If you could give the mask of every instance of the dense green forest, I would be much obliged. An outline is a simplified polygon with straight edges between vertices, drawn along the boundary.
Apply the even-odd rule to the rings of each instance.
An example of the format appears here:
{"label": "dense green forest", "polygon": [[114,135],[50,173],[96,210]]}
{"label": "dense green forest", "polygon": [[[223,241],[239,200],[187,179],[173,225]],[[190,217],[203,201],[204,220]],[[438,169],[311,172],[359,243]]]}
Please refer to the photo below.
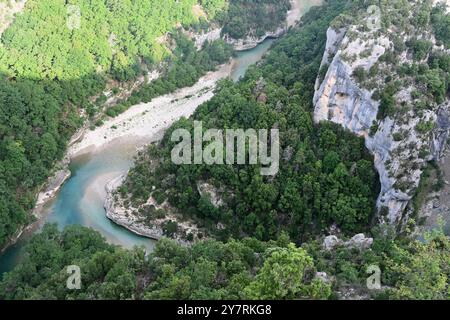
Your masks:
{"label": "dense green forest", "polygon": [[[254,239],[247,239],[240,241],[231,241],[226,244],[212,240],[198,243],[189,248],[183,247],[169,240],[161,240],[147,259],[143,250],[138,248],[129,251],[107,244],[97,232],[77,226],[67,228],[61,234],[55,226],[48,225],[41,234],[35,236],[28,246],[26,260],[0,283],[0,299],[143,299],[194,299],[259,298],[326,298],[331,294],[329,286],[313,278],[315,270],[313,260],[305,250],[283,241],[264,243]],[[83,290],[67,291],[66,286],[66,266],[71,264],[79,265],[83,273]]]}
{"label": "dense green forest", "polygon": [[[136,103],[149,101],[154,97],[194,83],[201,76],[227,60],[233,51],[221,40],[205,44],[203,50],[197,51],[192,42],[175,29],[181,25],[188,29],[200,22],[192,11],[196,0],[144,1],[86,0],[70,1],[69,5],[77,5],[80,20],[76,28],[68,28],[68,18],[78,18],[78,12],[70,11],[66,0],[29,0],[24,11],[2,35],[0,43],[0,248],[22,226],[31,220],[29,212],[33,208],[37,189],[50,174],[56,161],[63,156],[69,137],[87,120],[80,115],[82,110],[97,124],[102,123],[100,118],[106,98],[102,93],[111,81],[133,81],[147,70],[162,63],[166,68],[162,77],[134,94],[126,101],[120,101],[105,112],[109,116],[114,116]],[[206,9],[216,11],[227,8],[221,0],[210,0]],[[172,34],[167,43],[160,41],[160,37],[168,32]],[[98,97],[94,103],[90,97]]]}
{"label": "dense green forest", "polygon": [[[303,19],[300,27],[289,32],[283,39],[279,40],[261,65],[251,68],[238,84],[223,80],[213,99],[200,107],[191,119],[182,119],[169,130],[160,146],[152,146],[141,155],[121,191],[124,196],[131,194],[130,203],[139,204],[145,202],[151,194],[161,202],[167,199],[174,207],[181,209],[211,233],[210,238],[186,247],[167,239],[158,242],[154,251],[147,255],[143,249],[126,250],[109,244],[95,231],[77,226],[58,231],[56,226],[48,225],[27,244],[23,261],[0,282],[0,299],[335,299],[348,287],[361,289],[368,297],[390,299],[450,299],[450,240],[440,229],[427,234],[421,241],[415,240],[407,228],[401,237],[389,226],[369,227],[379,186],[372,160],[364,147],[363,140],[332,124],[314,125],[311,116],[314,85],[324,48],[326,28],[342,13],[358,11],[359,2],[332,0],[308,13]],[[191,129],[194,119],[202,119],[205,127],[280,128],[283,159],[279,174],[274,177],[261,177],[258,166],[174,166],[170,161],[170,132],[179,127]],[[366,229],[375,239],[370,251],[341,246],[329,251],[322,248],[323,237],[317,234],[336,222],[345,235]],[[196,183],[207,180],[217,187],[227,189],[223,207],[215,208],[208,197],[200,197]],[[382,290],[369,292],[365,288],[367,266],[377,264],[382,270]],[[66,289],[67,265],[80,265],[82,280],[82,290]],[[193,56],[191,43],[178,47]],[[148,163],[150,159],[160,159],[156,168]],[[327,279],[316,276],[318,272],[327,272]],[[148,88],[144,88],[136,98],[140,100]],[[219,221],[225,228],[218,231],[215,227]]]}
{"label": "dense green forest", "polygon": [[[448,282],[450,275],[450,242],[448,237],[438,232],[428,235],[424,242],[406,240],[394,241],[393,233],[381,231],[371,250],[363,251],[341,247],[332,252],[323,250],[318,242],[309,243],[300,248],[291,243],[285,233],[275,241],[263,242],[250,238],[229,241],[225,243],[214,240],[201,241],[190,247],[183,247],[168,239],[159,241],[154,251],[147,258],[143,249],[125,250],[109,244],[95,231],[78,226],[67,227],[62,233],[53,225],[47,225],[41,234],[35,235],[27,245],[25,259],[0,282],[0,299],[306,299],[332,299],[338,296],[338,291],[348,286],[363,288],[367,277],[366,268],[372,264],[380,265],[384,290],[372,292],[372,298],[389,299],[449,299]],[[67,269],[68,265],[78,265],[81,271],[81,290],[69,290],[66,286],[68,276]],[[326,271],[331,279],[326,282],[315,276],[317,271]]]}
{"label": "dense green forest", "polygon": [[[198,108],[191,120],[182,119],[169,129],[160,145],[151,147],[140,157],[120,191],[123,197],[130,195],[129,201],[135,207],[144,204],[151,195],[161,204],[166,200],[186,217],[193,218],[206,232],[224,240],[230,237],[253,236],[261,240],[274,239],[283,230],[287,231],[293,240],[298,242],[324,230],[335,223],[345,233],[364,231],[370,225],[379,189],[377,175],[373,167],[373,160],[365,148],[363,140],[344,130],[340,126],[329,124],[313,125],[312,117],[314,84],[324,48],[326,30],[331,21],[347,7],[346,1],[333,1],[322,9],[314,9],[306,16],[300,29],[290,33],[277,42],[262,65],[250,69],[243,80],[236,84],[226,80],[221,83],[213,99]],[[175,143],[170,141],[172,130],[183,128],[193,131],[193,120],[203,120],[203,128],[279,128],[280,134],[282,159],[279,173],[274,177],[261,177],[259,165],[238,166],[218,165],[174,165],[171,160],[171,151]],[[200,195],[196,184],[205,180],[223,191],[223,206],[215,207],[207,195]]]}

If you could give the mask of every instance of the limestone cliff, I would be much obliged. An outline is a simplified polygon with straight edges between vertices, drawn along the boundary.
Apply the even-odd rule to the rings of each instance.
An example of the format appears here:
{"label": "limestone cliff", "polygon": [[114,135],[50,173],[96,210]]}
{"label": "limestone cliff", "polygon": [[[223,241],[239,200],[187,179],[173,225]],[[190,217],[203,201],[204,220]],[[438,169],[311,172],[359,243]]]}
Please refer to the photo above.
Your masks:
{"label": "limestone cliff", "polygon": [[[364,27],[370,18],[366,16],[349,26],[330,27],[327,33],[327,42],[321,68],[321,76],[317,80],[314,101],[314,122],[330,121],[340,124],[356,134],[364,137],[368,148],[374,156],[375,166],[380,176],[381,190],[377,203],[380,220],[393,224],[403,224],[411,211],[408,205],[414,197],[425,165],[431,160],[438,160],[442,155],[449,133],[449,105],[448,100],[435,102],[429,97],[430,88],[421,83],[422,78],[402,75],[397,65],[412,69],[420,63],[424,64],[432,54],[448,54],[445,48],[437,44],[430,27],[417,30],[410,28],[401,29],[395,23],[386,29]],[[417,39],[431,39],[432,46],[427,55],[418,61],[411,49],[411,43]],[[426,5],[423,1],[411,1],[411,16],[418,7]],[[384,109],[389,101],[386,97],[392,98],[393,103],[392,110],[386,114]],[[390,87],[395,87],[395,90],[388,91]],[[395,67],[390,60],[395,60]],[[391,97],[385,92],[392,92]],[[388,8],[383,12],[390,12]]]}

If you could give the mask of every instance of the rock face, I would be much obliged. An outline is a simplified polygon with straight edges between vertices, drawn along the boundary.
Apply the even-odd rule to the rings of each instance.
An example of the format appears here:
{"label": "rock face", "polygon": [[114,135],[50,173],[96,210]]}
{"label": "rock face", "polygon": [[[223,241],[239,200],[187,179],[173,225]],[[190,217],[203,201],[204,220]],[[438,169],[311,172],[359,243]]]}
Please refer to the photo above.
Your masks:
{"label": "rock face", "polygon": [[253,36],[249,36],[243,39],[234,39],[227,35],[224,36],[224,40],[229,44],[233,45],[234,49],[237,51],[243,51],[251,49],[255,47],[259,44],[263,42],[267,39],[273,38],[277,38],[283,35],[287,30],[287,26],[279,27],[276,31],[270,32],[266,32],[263,36],[259,37]]}
{"label": "rock face", "polygon": [[[376,167],[380,175],[381,185],[381,192],[378,202],[379,208],[384,202],[390,209],[391,223],[400,211],[404,209],[409,199],[403,195],[398,195],[391,189],[394,182],[390,178],[384,165],[384,161],[389,158],[389,153],[392,143],[392,121],[388,118],[374,137],[369,137],[369,131],[373,123],[377,118],[379,103],[371,99],[372,92],[359,87],[352,75],[357,66],[362,67],[366,70],[369,70],[390,45],[389,40],[385,38],[376,43],[354,43],[346,35],[348,29],[334,30],[330,28],[327,33],[327,44],[322,64],[323,69],[329,61],[329,67],[324,79],[318,79],[314,99],[314,121],[317,123],[321,121],[331,121],[342,125],[356,134],[366,138],[366,146],[374,155]],[[370,57],[351,63],[346,62],[342,57],[350,52],[355,53],[362,52],[368,45],[375,45]]]}
{"label": "rock face", "polygon": [[192,37],[196,47],[199,51],[201,49],[205,42],[212,42],[221,38],[222,28],[214,28],[210,30],[209,31],[198,34],[193,35]]}
{"label": "rock face", "polygon": [[323,242],[323,246],[325,249],[329,251],[342,244],[342,241],[335,236],[335,235],[326,236]]}
{"label": "rock face", "polygon": [[353,248],[361,250],[367,250],[372,246],[373,242],[373,238],[368,238],[362,233],[354,236],[349,240],[345,242],[340,239],[335,235],[331,235],[324,238],[323,244],[323,248],[328,251],[334,250],[337,247],[341,246],[349,248]]}
{"label": "rock face", "polygon": [[122,175],[112,180],[105,186],[107,194],[104,205],[104,208],[106,212],[106,216],[115,223],[128,229],[136,234],[158,240],[162,237],[162,230],[152,230],[146,227],[142,224],[138,223],[127,215],[124,209],[118,206],[114,198],[114,193],[120,186],[125,180],[125,175]]}
{"label": "rock face", "polygon": [[[373,154],[375,165],[380,177],[381,191],[377,201],[380,221],[401,225],[406,219],[410,211],[407,207],[413,197],[418,186],[423,169],[427,162],[433,159],[438,160],[442,156],[449,134],[450,125],[449,116],[449,102],[445,103],[433,110],[423,110],[420,117],[411,109],[400,119],[393,119],[388,116],[383,119],[376,119],[381,102],[373,99],[376,86],[381,87],[384,83],[385,75],[380,71],[373,87],[361,85],[355,74],[362,69],[365,74],[369,74],[373,67],[383,69],[383,62],[379,59],[387,52],[393,50],[394,46],[388,35],[384,35],[378,31],[362,31],[356,25],[336,30],[331,27],[327,33],[327,42],[321,68],[326,70],[325,77],[317,79],[314,98],[314,120],[317,124],[322,121],[331,121],[339,124],[365,139],[368,150]],[[398,105],[413,105],[412,92],[416,89],[412,86],[404,88],[394,96]],[[435,129],[426,133],[421,133],[416,130],[419,123],[428,122],[435,124]],[[410,63],[411,59],[405,51],[401,58],[403,63]],[[423,149],[430,151],[424,156]]]}
{"label": "rock face", "polygon": [[370,248],[372,246],[373,242],[373,238],[366,238],[366,236],[365,235],[361,233],[354,236],[348,241],[344,244],[347,246],[351,248],[356,248],[362,250],[366,250]]}
{"label": "rock face", "polygon": [[127,214],[126,209],[121,206],[117,204],[114,198],[114,192],[121,186],[127,176],[122,175],[110,181],[106,186],[107,195],[104,206],[106,212],[106,216],[115,223],[139,235],[153,239],[158,240],[164,236],[162,228],[157,227],[151,228],[140,222],[138,220],[134,215]]}
{"label": "rock face", "polygon": [[[108,218],[115,223],[141,236],[153,239],[158,240],[166,236],[164,232],[164,223],[168,221],[177,221],[177,218],[167,213],[164,218],[152,220],[150,225],[143,217],[138,214],[139,210],[130,206],[125,206],[121,201],[117,201],[115,194],[115,191],[122,185],[126,178],[126,175],[121,175],[110,181],[106,186],[107,196],[104,205],[107,218]],[[172,236],[174,240],[183,245],[188,245],[197,238],[194,236],[192,240],[188,240],[182,236],[191,233],[194,235],[198,235],[198,229],[193,225],[188,222],[178,222],[178,231]],[[164,207],[162,206],[158,206],[151,196],[146,205],[153,206],[159,209]]]}

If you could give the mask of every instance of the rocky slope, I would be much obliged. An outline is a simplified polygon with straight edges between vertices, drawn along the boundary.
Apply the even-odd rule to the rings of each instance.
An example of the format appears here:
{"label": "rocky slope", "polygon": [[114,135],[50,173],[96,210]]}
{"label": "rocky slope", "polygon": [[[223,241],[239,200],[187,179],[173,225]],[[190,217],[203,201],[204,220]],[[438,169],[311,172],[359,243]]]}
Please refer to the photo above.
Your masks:
{"label": "rocky slope", "polygon": [[[381,191],[377,203],[380,220],[393,224],[404,223],[412,210],[409,206],[419,184],[422,172],[428,161],[439,160],[446,145],[449,133],[449,103],[447,99],[437,102],[428,97],[431,90],[418,80],[422,78],[401,74],[399,66],[411,69],[420,64],[424,65],[432,54],[448,55],[448,51],[436,41],[430,25],[419,29],[412,26],[402,28],[394,23],[382,28],[370,28],[370,17],[365,11],[359,19],[346,18],[341,20],[353,20],[349,25],[338,23],[327,31],[328,40],[322,63],[322,75],[317,80],[314,101],[314,119],[316,123],[327,120],[337,123],[365,138],[367,147],[374,156],[375,165],[380,177]],[[423,39],[430,39],[432,46],[425,57],[416,58],[410,44],[414,41],[418,42]],[[379,98],[380,94],[385,92],[395,84],[396,90],[390,96],[393,101],[392,110],[387,116],[382,114],[389,98]],[[410,1],[409,15],[406,22],[418,11],[422,12],[427,4],[423,1]],[[381,12],[391,15],[393,8],[388,5]],[[419,104],[426,107],[419,108]]]}
{"label": "rocky slope", "polygon": [[[117,193],[118,189],[122,184],[127,175],[120,175],[109,182],[106,186],[107,195],[104,206],[108,218],[115,223],[139,235],[153,239],[158,240],[164,237],[171,237],[179,243],[183,245],[188,245],[198,238],[199,230],[192,221],[183,221],[167,203],[159,204],[151,196],[145,205],[136,208],[132,207],[130,203],[126,203]],[[166,230],[166,224],[176,222],[175,230],[168,234]],[[157,216],[161,212],[164,212],[162,216]],[[156,216],[152,219],[147,218],[150,216]],[[192,239],[187,235],[192,234]]]}

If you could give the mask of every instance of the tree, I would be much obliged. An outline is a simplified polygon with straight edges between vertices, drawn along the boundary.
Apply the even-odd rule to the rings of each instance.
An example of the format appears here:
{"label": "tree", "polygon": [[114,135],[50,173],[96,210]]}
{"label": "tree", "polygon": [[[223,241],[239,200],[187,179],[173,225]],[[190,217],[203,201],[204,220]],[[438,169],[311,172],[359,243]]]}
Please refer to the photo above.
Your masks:
{"label": "tree", "polygon": [[296,248],[294,244],[289,244],[287,248],[278,248],[273,250],[256,276],[254,281],[249,284],[245,289],[245,294],[248,299],[285,299],[308,298],[328,298],[330,291],[326,289],[327,285],[321,282],[316,281],[312,284],[305,281],[308,272],[312,271],[314,264],[312,258],[308,255],[304,249]]}
{"label": "tree", "polygon": [[394,299],[432,300],[441,299],[441,300],[450,299],[450,289],[449,285],[450,275],[450,239],[441,231],[433,234],[426,234],[426,242],[413,241],[407,246],[395,245],[391,254],[386,262],[386,266],[389,277],[394,281],[394,289],[388,290]]}

